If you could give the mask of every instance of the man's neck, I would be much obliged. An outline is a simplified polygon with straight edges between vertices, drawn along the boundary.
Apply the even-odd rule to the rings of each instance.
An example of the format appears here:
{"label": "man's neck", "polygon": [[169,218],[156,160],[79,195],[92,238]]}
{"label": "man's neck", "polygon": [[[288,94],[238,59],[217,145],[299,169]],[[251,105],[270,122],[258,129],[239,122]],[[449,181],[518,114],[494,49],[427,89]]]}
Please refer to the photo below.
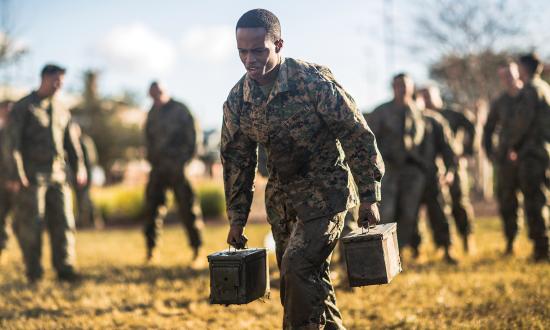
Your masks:
{"label": "man's neck", "polygon": [[523,82],[519,81],[518,80],[515,84],[507,89],[507,94],[513,97],[517,96],[522,88],[523,86]]}
{"label": "man's neck", "polygon": [[162,107],[167,104],[170,101],[170,97],[164,97],[154,101],[153,106],[153,107],[158,109]]}
{"label": "man's neck", "polygon": [[407,106],[411,104],[412,104],[412,98],[404,97],[406,98],[394,98],[394,103],[399,106]]}
{"label": "man's neck", "polygon": [[261,80],[257,80],[256,83],[261,86],[268,85],[274,83],[278,75],[281,64],[281,57],[280,55],[278,59],[278,63],[265,77],[265,78]]}

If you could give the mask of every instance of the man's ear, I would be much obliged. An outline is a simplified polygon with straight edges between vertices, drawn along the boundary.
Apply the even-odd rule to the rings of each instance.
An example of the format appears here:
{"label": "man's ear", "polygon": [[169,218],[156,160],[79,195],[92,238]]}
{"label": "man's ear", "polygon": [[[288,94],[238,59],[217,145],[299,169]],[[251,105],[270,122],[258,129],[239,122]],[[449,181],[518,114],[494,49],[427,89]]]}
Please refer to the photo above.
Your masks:
{"label": "man's ear", "polygon": [[280,52],[280,51],[283,47],[284,43],[283,39],[278,39],[280,40],[276,40],[275,43],[276,49],[275,49],[277,53]]}

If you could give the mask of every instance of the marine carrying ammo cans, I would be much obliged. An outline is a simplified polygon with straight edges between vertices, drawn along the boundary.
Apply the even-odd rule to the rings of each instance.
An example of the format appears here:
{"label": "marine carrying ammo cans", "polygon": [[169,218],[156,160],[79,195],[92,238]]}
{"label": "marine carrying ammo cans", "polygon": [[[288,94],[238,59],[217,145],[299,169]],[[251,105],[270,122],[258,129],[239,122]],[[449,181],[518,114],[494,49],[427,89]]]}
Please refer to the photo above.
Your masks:
{"label": "marine carrying ammo cans", "polygon": [[402,270],[397,240],[396,223],[383,224],[378,225],[368,230],[360,228],[354,231],[342,239],[345,258],[348,273],[349,285],[353,287],[381,284],[387,284]]}
{"label": "marine carrying ammo cans", "polygon": [[223,251],[211,254],[208,257],[210,273],[210,303],[227,305],[234,304],[246,304],[252,301],[269,295],[269,276],[268,265],[266,255],[266,249],[260,248],[247,249],[231,251]]}

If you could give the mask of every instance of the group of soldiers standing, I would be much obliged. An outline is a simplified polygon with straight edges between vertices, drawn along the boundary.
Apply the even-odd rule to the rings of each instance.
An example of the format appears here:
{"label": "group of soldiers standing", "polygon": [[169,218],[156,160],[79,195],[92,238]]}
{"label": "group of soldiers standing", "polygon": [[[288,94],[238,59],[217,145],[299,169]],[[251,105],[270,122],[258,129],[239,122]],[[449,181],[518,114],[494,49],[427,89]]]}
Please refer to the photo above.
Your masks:
{"label": "group of soldiers standing", "polygon": [[[72,120],[69,109],[55,97],[63,84],[65,69],[57,65],[47,64],[41,72],[41,82],[39,88],[15,103],[8,101],[0,103],[0,134],[2,149],[0,160],[0,257],[7,243],[6,221],[8,213],[13,213],[12,228],[21,249],[29,282],[34,283],[43,277],[43,269],[41,264],[42,248],[42,233],[45,228],[50,236],[53,265],[60,281],[76,281],[81,277],[75,270],[75,219],[72,200],[73,192],[77,200],[78,221],[82,224],[100,225],[90,195],[92,167],[97,160],[97,152],[90,137],[82,133],[80,126]],[[193,117],[185,105],[170,98],[160,84],[153,82],[149,91],[154,105],[148,115],[145,130],[147,157],[152,167],[146,189],[145,221],[144,232],[146,243],[146,260],[150,261],[153,257],[163,219],[166,212],[165,195],[167,189],[173,189],[183,223],[188,233],[194,261],[199,262],[199,249],[202,244],[201,235],[202,221],[200,208],[184,172],[184,166],[195,156],[198,134]]]}
{"label": "group of soldiers standing", "polygon": [[[365,114],[367,122],[374,133],[386,166],[386,173],[383,180],[380,210],[382,221],[398,221],[399,248],[411,247],[414,256],[418,256],[421,238],[418,228],[418,215],[421,205],[425,205],[435,244],[444,250],[445,260],[450,263],[456,263],[449,250],[451,243],[448,218],[453,217],[458,232],[461,236],[464,250],[468,252],[470,245],[469,237],[472,231],[473,209],[469,199],[468,159],[474,152],[475,126],[468,112],[450,108],[443,103],[438,88],[434,86],[416,89],[411,78],[405,74],[398,74],[393,78],[392,85],[394,93],[394,99],[378,107],[373,112]],[[546,193],[548,185],[549,151],[548,146],[550,125],[548,119],[550,108],[550,88],[540,77],[542,66],[535,54],[521,56],[518,64],[511,62],[503,66],[499,72],[505,91],[492,105],[483,133],[483,145],[495,168],[497,197],[507,242],[505,253],[512,254],[514,241],[518,229],[517,220],[518,199],[517,192],[521,189],[530,238],[534,242],[533,258],[537,261],[548,260],[548,248],[547,225],[548,219]]]}

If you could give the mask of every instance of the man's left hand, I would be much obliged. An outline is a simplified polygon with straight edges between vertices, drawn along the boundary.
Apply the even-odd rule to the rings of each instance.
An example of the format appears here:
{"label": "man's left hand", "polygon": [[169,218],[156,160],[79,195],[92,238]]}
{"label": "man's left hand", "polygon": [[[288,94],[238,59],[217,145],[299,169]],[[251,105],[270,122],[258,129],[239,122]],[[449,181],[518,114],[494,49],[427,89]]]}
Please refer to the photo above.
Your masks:
{"label": "man's left hand", "polygon": [[374,226],[380,222],[380,216],[378,206],[376,202],[374,203],[361,203],[359,211],[359,216],[358,225],[365,228]]}

